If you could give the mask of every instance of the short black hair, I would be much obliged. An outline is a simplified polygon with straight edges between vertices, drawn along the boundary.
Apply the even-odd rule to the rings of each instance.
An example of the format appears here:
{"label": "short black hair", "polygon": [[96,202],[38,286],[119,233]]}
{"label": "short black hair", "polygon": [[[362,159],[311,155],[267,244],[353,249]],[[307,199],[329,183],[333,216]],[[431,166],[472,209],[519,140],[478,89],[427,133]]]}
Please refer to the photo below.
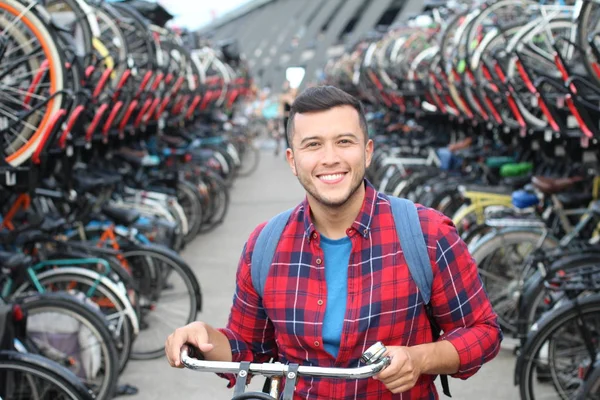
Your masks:
{"label": "short black hair", "polygon": [[360,127],[364,134],[365,138],[365,143],[368,139],[368,128],[364,108],[362,104],[358,99],[342,90],[333,86],[318,86],[308,88],[301,93],[294,101],[291,107],[286,129],[287,141],[292,147],[292,142],[294,123],[294,118],[297,113],[304,113],[324,111],[340,106],[352,106],[358,113]]}

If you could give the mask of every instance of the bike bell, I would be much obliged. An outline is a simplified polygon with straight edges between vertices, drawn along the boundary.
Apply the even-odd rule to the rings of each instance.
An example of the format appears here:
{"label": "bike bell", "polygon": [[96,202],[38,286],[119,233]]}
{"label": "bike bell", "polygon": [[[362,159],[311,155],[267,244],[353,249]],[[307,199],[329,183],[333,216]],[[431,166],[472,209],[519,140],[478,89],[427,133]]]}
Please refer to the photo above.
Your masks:
{"label": "bike bell", "polygon": [[384,355],[387,349],[380,341],[378,341],[366,350],[361,357],[361,361],[367,364],[372,364],[378,362]]}

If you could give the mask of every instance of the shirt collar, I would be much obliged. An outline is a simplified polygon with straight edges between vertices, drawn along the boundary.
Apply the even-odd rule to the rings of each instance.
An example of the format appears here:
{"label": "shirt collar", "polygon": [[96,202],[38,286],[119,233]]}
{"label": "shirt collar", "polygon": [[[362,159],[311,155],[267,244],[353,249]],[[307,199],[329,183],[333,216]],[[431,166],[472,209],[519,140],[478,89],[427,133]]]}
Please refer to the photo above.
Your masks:
{"label": "shirt collar", "polygon": [[[370,226],[374,216],[376,201],[377,203],[377,193],[375,189],[369,181],[365,178],[364,182],[365,188],[365,197],[361,208],[355,220],[349,228],[353,229],[365,238],[368,238],[370,231]],[[304,218],[305,236],[309,241],[316,237],[315,233],[317,233],[316,229],[311,217],[310,208],[307,197],[305,198],[300,207],[304,210]]]}

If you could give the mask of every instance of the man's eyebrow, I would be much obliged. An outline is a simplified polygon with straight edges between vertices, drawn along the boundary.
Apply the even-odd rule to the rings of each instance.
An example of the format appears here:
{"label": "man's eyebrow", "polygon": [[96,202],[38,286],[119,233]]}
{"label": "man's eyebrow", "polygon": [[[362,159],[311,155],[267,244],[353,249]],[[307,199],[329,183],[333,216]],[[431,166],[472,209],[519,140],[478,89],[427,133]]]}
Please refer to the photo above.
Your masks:
{"label": "man's eyebrow", "polygon": [[336,136],[336,139],[344,137],[350,137],[355,139],[359,139],[357,138],[359,137],[352,133],[343,133]]}
{"label": "man's eyebrow", "polygon": [[[335,138],[335,139],[339,139],[343,137],[348,137],[358,140],[358,136],[355,135],[355,134],[348,132],[349,133],[344,133],[338,134]],[[300,144],[302,145],[303,144],[308,141],[321,139],[321,137],[319,136],[311,136],[303,139]]]}
{"label": "man's eyebrow", "polygon": [[302,140],[300,144],[302,145],[303,144],[308,141],[320,139],[320,137],[318,136],[309,136],[311,137],[307,137]]}

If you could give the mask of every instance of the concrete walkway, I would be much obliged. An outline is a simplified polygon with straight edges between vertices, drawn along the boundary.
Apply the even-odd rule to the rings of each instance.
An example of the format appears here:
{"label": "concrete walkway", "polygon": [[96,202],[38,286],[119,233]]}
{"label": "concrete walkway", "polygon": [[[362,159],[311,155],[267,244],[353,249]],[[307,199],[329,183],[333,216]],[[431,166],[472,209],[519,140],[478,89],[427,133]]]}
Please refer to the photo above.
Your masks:
{"label": "concrete walkway", "polygon": [[[295,205],[304,198],[304,192],[281,155],[275,158],[271,151],[264,151],[259,168],[252,177],[237,179],[231,194],[232,203],[224,224],[208,235],[198,237],[184,251],[183,256],[192,267],[198,279],[203,293],[204,309],[198,318],[218,327],[226,324],[235,286],[234,281],[238,260],[244,244],[252,230],[259,224],[277,213]],[[135,385],[140,389],[140,394],[128,398],[154,400],[230,399],[233,392],[226,388],[226,381],[214,375],[170,368],[164,357],[156,360],[146,361],[131,361],[119,382]],[[449,380],[453,399],[513,400],[518,398],[518,390],[513,385],[514,357],[509,350],[502,350],[496,359],[483,367],[479,373],[467,381]],[[263,378],[259,377],[249,386],[256,390],[262,386]],[[445,398],[440,389],[440,398]]]}

